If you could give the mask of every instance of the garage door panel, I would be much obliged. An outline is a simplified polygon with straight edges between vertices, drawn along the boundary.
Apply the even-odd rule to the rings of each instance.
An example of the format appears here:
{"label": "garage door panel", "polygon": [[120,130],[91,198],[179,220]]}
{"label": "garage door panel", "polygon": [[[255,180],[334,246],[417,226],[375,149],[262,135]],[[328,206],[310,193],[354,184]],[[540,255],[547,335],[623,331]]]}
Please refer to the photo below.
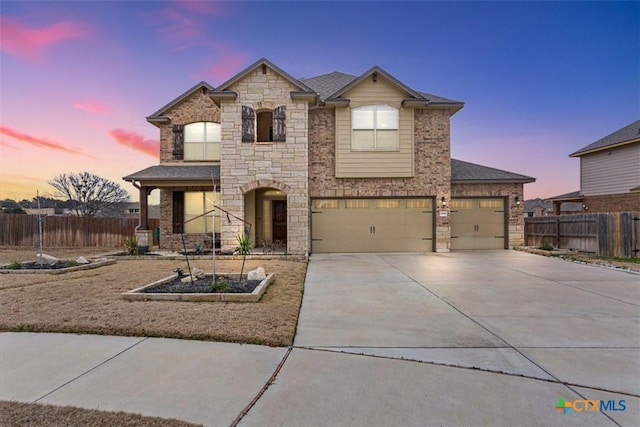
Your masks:
{"label": "garage door panel", "polygon": [[312,252],[423,252],[432,250],[433,218],[431,199],[350,199],[341,200],[337,203],[316,203],[312,201],[313,205],[334,205],[336,209],[312,209]]}
{"label": "garage door panel", "polygon": [[472,249],[503,249],[505,245],[504,227],[505,225],[504,198],[470,198],[466,199],[454,199],[451,203],[451,250]]}

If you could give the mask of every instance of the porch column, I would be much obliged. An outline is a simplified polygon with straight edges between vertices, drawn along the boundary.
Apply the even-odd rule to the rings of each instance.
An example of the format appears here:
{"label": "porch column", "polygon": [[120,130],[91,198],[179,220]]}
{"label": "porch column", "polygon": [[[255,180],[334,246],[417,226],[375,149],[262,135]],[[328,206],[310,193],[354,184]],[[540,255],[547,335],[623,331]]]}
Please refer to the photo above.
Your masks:
{"label": "porch column", "polygon": [[139,214],[140,220],[139,230],[148,230],[148,196],[153,189],[152,187],[141,186],[139,190],[140,196],[140,210]]}

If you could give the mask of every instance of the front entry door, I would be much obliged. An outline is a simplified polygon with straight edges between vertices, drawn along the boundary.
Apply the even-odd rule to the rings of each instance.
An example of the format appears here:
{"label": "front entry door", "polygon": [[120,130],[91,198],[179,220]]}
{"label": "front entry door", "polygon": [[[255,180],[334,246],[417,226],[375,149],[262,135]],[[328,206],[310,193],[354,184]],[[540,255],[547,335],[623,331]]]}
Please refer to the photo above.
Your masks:
{"label": "front entry door", "polygon": [[287,204],[286,200],[274,200],[272,203],[272,212],[273,216],[272,227],[272,231],[273,241],[279,240],[286,243],[287,237]]}

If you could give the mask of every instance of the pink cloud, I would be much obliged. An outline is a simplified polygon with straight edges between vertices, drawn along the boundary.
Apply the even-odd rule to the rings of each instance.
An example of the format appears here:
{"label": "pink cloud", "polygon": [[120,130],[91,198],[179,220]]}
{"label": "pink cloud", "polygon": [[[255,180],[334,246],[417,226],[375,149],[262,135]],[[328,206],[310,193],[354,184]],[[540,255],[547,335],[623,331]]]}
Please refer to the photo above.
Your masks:
{"label": "pink cloud", "polygon": [[205,15],[224,16],[225,12],[221,2],[213,1],[191,0],[178,0],[171,3],[173,3],[177,7],[189,10],[190,11]]}
{"label": "pink cloud", "polygon": [[244,64],[245,66],[248,59],[248,54],[244,52],[235,52],[227,51],[221,53],[218,57],[216,63],[208,67],[208,68],[204,73],[206,78],[211,77],[215,78],[218,82],[224,81],[231,77],[241,69]]}
{"label": "pink cloud", "polygon": [[172,46],[171,50],[175,51],[187,49],[196,46],[205,36],[205,27],[198,17],[191,17],[176,8],[169,7],[143,14],[147,19],[155,28],[161,40],[166,43]]}
{"label": "pink cloud", "polygon": [[112,129],[109,133],[118,143],[133,149],[157,158],[159,155],[160,144],[158,140],[145,140],[143,136],[135,132],[122,130],[123,129]]}
{"label": "pink cloud", "polygon": [[41,59],[46,49],[55,44],[63,41],[80,37],[85,34],[84,25],[76,22],[61,22],[38,28],[28,26],[17,19],[12,17],[0,15],[0,50],[14,56],[29,60],[36,60]]}
{"label": "pink cloud", "polygon": [[105,104],[97,101],[88,101],[84,102],[74,102],[72,107],[88,112],[100,114],[104,114],[108,113],[108,109]]}
{"label": "pink cloud", "polygon": [[[6,135],[19,141],[41,148],[62,151],[71,154],[87,155],[80,150],[68,147],[63,144],[43,138],[40,138],[25,134],[8,127],[0,125],[0,134]],[[0,140],[1,145],[8,145],[5,143]]]}

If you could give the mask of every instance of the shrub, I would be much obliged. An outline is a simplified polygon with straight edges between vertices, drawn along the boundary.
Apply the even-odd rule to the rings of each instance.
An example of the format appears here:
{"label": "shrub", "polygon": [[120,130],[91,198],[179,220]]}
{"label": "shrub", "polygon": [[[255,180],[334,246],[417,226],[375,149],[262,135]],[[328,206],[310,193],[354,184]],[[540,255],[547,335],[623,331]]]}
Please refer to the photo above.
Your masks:
{"label": "shrub", "polygon": [[138,244],[137,239],[134,235],[133,237],[125,239],[124,241],[124,245],[127,255],[137,255],[138,253]]}
{"label": "shrub", "polygon": [[539,249],[544,250],[550,251],[554,249],[553,245],[552,245],[548,242],[544,241],[546,242],[541,243],[543,244],[539,247]]}
{"label": "shrub", "polygon": [[217,277],[214,281],[211,286],[211,292],[218,293],[227,293],[230,287],[230,283],[229,280],[223,277]]}
{"label": "shrub", "polygon": [[242,236],[238,235],[236,235],[236,239],[237,239],[239,246],[235,249],[237,250],[239,254],[243,255],[250,254],[250,249],[251,245],[250,240],[250,236],[247,234],[243,234]]}
{"label": "shrub", "polygon": [[66,267],[73,267],[78,266],[81,264],[74,260],[69,260],[65,262]]}
{"label": "shrub", "polygon": [[15,260],[10,263],[10,264],[6,266],[7,269],[18,270],[22,269],[23,267],[23,265],[21,261]]}

